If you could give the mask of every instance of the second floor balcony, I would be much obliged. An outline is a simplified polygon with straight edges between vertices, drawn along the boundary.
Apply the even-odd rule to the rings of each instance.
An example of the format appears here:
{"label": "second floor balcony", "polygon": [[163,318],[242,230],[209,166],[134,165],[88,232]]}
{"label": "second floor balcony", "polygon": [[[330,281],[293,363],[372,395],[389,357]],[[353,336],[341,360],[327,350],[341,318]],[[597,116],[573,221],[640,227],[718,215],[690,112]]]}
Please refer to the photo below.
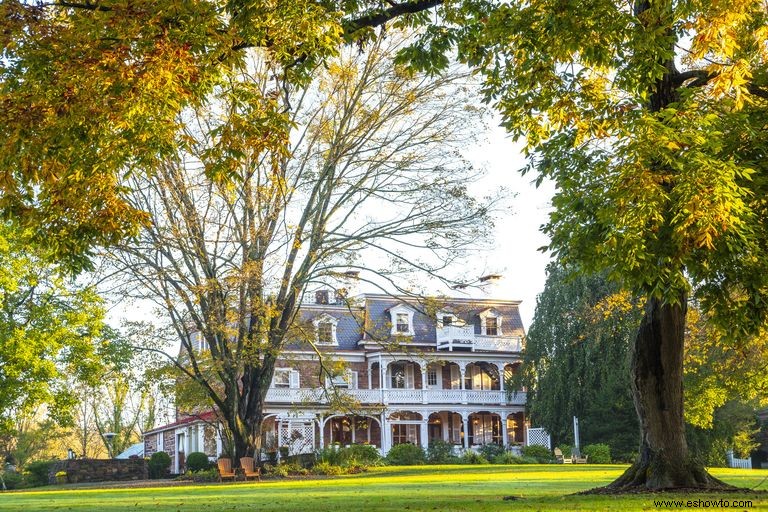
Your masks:
{"label": "second floor balcony", "polygon": [[459,350],[480,351],[520,352],[522,348],[522,338],[518,336],[488,335],[476,334],[474,325],[447,325],[445,326],[436,328],[437,349],[450,351]]}
{"label": "second floor balcony", "polygon": [[[343,389],[338,392],[346,394],[362,405],[419,404],[461,404],[484,405],[512,405],[523,406],[526,402],[526,392],[516,392],[508,393],[503,390],[440,389]],[[318,388],[269,388],[266,399],[267,403],[300,405],[323,404],[328,403],[328,395],[325,390]]]}

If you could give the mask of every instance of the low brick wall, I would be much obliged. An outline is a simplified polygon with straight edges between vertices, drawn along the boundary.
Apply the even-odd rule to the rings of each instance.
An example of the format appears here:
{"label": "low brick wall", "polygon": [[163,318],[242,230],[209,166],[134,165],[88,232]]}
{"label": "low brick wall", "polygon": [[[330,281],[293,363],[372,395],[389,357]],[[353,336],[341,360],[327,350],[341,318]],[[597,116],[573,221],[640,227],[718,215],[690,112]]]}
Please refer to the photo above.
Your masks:
{"label": "low brick wall", "polygon": [[79,459],[58,461],[52,464],[49,474],[49,483],[56,483],[56,472],[67,471],[67,483],[112,481],[140,480],[147,479],[148,475],[147,463],[144,458],[135,458],[131,459]]}

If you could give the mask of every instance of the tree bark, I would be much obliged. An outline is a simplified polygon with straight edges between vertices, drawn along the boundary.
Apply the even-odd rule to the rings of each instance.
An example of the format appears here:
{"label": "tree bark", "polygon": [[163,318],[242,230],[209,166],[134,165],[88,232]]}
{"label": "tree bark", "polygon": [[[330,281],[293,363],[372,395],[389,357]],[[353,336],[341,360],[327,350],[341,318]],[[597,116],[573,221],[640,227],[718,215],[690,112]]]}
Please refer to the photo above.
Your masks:
{"label": "tree bark", "polygon": [[687,295],[681,292],[676,305],[649,297],[643,319],[632,349],[632,393],[640,424],[641,436],[638,460],[621,476],[607,487],[617,491],[640,486],[650,489],[691,488],[728,488],[729,486],[709,475],[701,462],[694,459],[689,454],[685,434],[685,425],[683,413],[683,366],[686,307]]}

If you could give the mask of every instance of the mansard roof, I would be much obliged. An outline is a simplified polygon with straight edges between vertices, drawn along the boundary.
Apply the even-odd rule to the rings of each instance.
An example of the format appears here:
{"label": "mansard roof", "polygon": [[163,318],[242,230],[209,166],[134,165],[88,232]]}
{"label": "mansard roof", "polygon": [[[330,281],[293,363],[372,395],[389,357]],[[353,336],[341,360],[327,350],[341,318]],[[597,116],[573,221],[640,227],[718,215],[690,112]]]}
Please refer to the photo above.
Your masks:
{"label": "mansard roof", "polygon": [[[433,297],[421,299],[412,297],[377,294],[364,294],[352,302],[353,306],[345,304],[305,304],[301,306],[300,321],[311,322],[324,313],[338,319],[337,330],[338,346],[334,346],[333,350],[357,350],[359,341],[390,340],[392,319],[390,312],[399,306],[404,306],[413,312],[413,336],[409,339],[414,343],[427,343],[431,344],[436,342],[436,314],[441,313],[450,313],[467,324],[474,326],[476,334],[481,334],[481,313],[492,310],[494,314],[503,317],[503,331],[505,336],[524,336],[525,332],[518,308],[520,301],[509,300]],[[305,343],[288,344],[289,349],[307,348]]]}

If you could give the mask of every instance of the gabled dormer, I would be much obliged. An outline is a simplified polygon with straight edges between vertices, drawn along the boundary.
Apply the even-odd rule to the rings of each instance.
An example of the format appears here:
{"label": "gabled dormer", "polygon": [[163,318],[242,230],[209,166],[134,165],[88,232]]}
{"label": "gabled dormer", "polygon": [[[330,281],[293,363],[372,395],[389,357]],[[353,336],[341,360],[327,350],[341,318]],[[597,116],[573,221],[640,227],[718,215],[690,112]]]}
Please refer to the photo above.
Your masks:
{"label": "gabled dormer", "polygon": [[480,312],[478,315],[480,319],[481,335],[496,336],[502,335],[502,325],[503,317],[497,309],[493,308],[489,308]]}
{"label": "gabled dormer", "polygon": [[338,319],[333,316],[326,313],[322,313],[312,320],[315,330],[315,344],[322,345],[337,346],[338,344],[337,331]]}
{"label": "gabled dormer", "polygon": [[414,336],[414,315],[417,311],[404,303],[402,303],[392,307],[388,311],[390,316],[391,328],[391,335],[396,336]]}

